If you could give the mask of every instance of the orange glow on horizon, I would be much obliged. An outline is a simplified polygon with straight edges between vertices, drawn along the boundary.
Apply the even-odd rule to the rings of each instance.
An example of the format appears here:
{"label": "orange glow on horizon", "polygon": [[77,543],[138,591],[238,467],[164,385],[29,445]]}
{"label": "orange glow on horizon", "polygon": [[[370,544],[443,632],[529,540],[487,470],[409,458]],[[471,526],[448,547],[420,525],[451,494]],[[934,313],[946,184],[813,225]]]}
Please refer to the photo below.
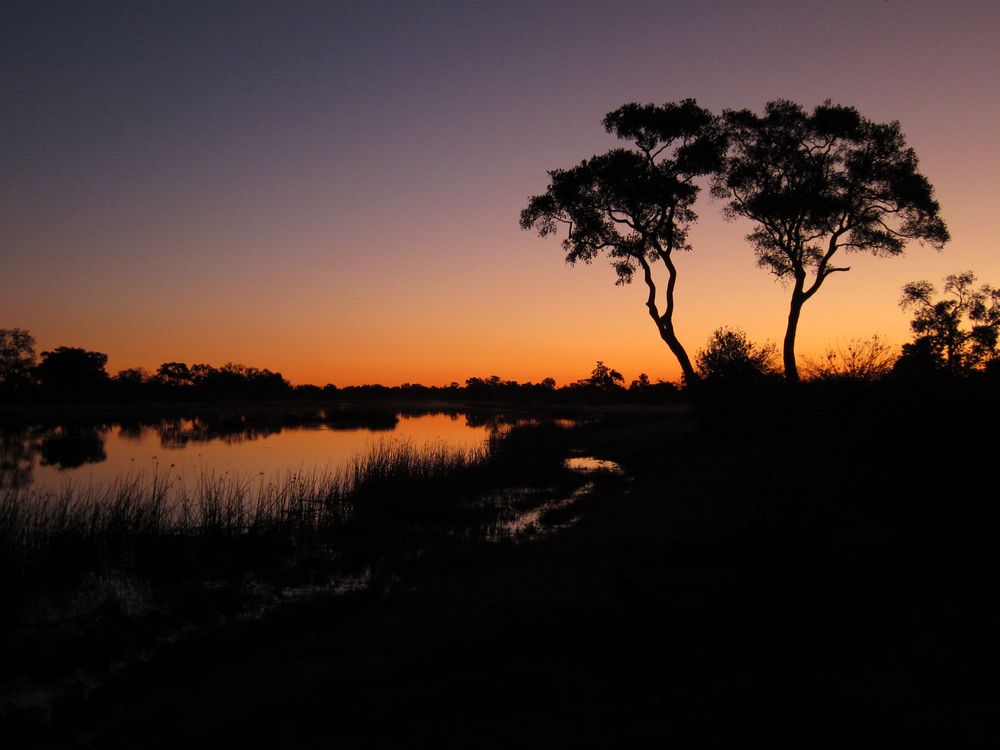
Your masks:
{"label": "orange glow on horizon", "polygon": [[[220,365],[230,361],[280,372],[294,384],[446,384],[493,375],[523,382],[552,377],[561,385],[586,377],[598,359],[632,378],[679,380],[679,368],[647,317],[641,284],[618,288],[606,260],[568,268],[559,241],[519,230],[518,217],[529,196],[545,190],[548,170],[568,167],[618,144],[600,126],[604,114],[628,101],[661,102],[691,97],[715,112],[785,97],[811,107],[830,97],[879,122],[898,119],[937,195],[953,239],[941,253],[912,244],[901,258],[837,257],[853,270],[831,278],[803,310],[796,349],[801,357],[820,357],[828,346],[878,334],[895,346],[909,340],[908,317],[896,306],[903,283],[972,269],[982,283],[1000,284],[993,201],[998,192],[1000,99],[998,84],[1000,4],[954,10],[928,3],[910,3],[903,24],[895,4],[857,2],[847,28],[840,7],[790,4],[778,17],[742,3],[722,13],[696,4],[628,3],[621,14],[643,22],[608,28],[604,8],[583,5],[572,15],[506,7],[448,14],[399,6],[331,6],[326,13],[244,12],[227,16],[226,44],[218,44],[218,20],[195,20],[167,5],[152,16],[101,9],[82,31],[57,13],[28,22],[9,55],[21,63],[5,81],[5,181],[14,188],[0,193],[0,255],[4,277],[0,327],[28,329],[40,351],[74,345],[109,354],[109,372],[176,361]],[[702,192],[690,252],[678,258],[676,330],[692,357],[720,325],[743,328],[754,341],[781,343],[789,292],[757,267],[745,240],[748,223],[723,221],[718,203]],[[119,44],[124,33],[145,34],[146,47]]]}

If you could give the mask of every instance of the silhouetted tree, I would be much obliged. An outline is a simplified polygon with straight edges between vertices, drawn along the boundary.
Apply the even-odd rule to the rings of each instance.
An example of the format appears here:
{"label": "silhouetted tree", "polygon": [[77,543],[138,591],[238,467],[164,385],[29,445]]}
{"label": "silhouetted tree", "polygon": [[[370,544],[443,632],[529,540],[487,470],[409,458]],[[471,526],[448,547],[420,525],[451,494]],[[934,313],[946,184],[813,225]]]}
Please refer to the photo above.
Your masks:
{"label": "silhouetted tree", "polygon": [[590,377],[580,383],[597,389],[604,390],[611,390],[623,387],[624,382],[624,378],[621,373],[608,367],[601,361],[597,361],[595,366],[591,373]]}
{"label": "silhouetted tree", "polygon": [[59,347],[54,350],[42,353],[40,362],[33,372],[44,388],[51,393],[67,396],[95,396],[101,393],[110,380],[105,368],[108,358],[106,354],[73,347]]}
{"label": "silhouetted tree", "polygon": [[35,365],[35,342],[32,336],[26,330],[18,328],[11,329],[0,329],[0,394],[30,383],[32,369]]}
{"label": "silhouetted tree", "polygon": [[635,392],[645,390],[651,387],[651,383],[647,374],[641,372],[637,379],[633,380],[630,384],[628,390],[631,392]]}
{"label": "silhouetted tree", "polygon": [[151,381],[149,374],[142,368],[129,368],[120,371],[112,378],[116,397],[128,400],[137,400],[144,397],[147,387]]}
{"label": "silhouetted tree", "polygon": [[[544,194],[532,196],[519,219],[523,229],[535,229],[543,238],[565,227],[568,234],[562,243],[568,263],[589,262],[606,251],[617,274],[617,285],[629,284],[638,270],[647,286],[646,308],[660,336],[676,357],[689,383],[697,378],[687,353],[676,335],[673,321],[677,275],[673,253],[689,249],[688,230],[697,217],[692,208],[700,189],[694,179],[720,167],[723,146],[716,118],[691,99],[659,106],[628,104],[608,114],[603,123],[607,131],[632,144],[630,148],[619,148],[591,158],[570,169],[549,171],[550,185]],[[662,312],[652,265],[661,261],[667,271]]]}
{"label": "silhouetted tree", "polygon": [[191,371],[185,363],[181,362],[167,362],[160,365],[155,376],[156,380],[163,385],[170,387],[182,387],[191,385],[193,381]]}
{"label": "silhouetted tree", "polygon": [[777,352],[773,344],[755,345],[742,330],[720,327],[713,332],[705,348],[699,351],[695,357],[699,375],[708,382],[724,385],[745,385],[755,383],[774,373],[777,359]]}
{"label": "silhouetted tree", "polygon": [[946,372],[943,360],[934,350],[930,340],[926,338],[917,338],[912,342],[903,344],[900,356],[893,365],[893,374],[908,379],[914,379],[919,380],[937,376]]}
{"label": "silhouetted tree", "polygon": [[142,368],[130,368],[119,371],[114,377],[114,381],[118,385],[130,387],[135,387],[141,385],[149,379],[148,373]]}
{"label": "silhouetted tree", "polygon": [[855,108],[825,103],[809,113],[796,103],[778,99],[767,104],[762,117],[746,109],[723,113],[730,147],[725,164],[714,180],[713,194],[729,200],[725,210],[729,218],[743,216],[756,224],[747,238],[757,255],[759,265],[793,284],[783,348],[783,360],[787,383],[794,386],[799,380],[794,348],[801,309],[831,274],[850,270],[832,263],[839,250],[891,256],[901,254],[908,240],[926,241],[938,249],[950,238],[929,182],[917,169],[917,156],[906,144],[898,122],[879,124],[862,117]]}
{"label": "silhouetted tree", "polygon": [[977,277],[970,271],[946,276],[943,290],[945,297],[935,300],[936,290],[932,283],[925,281],[910,282],[904,286],[900,306],[905,310],[914,310],[911,327],[915,335],[915,345],[904,350],[904,356],[934,368],[944,369],[952,374],[959,374],[983,367],[1000,356],[997,347],[1000,330],[1000,291],[988,285],[974,286]]}

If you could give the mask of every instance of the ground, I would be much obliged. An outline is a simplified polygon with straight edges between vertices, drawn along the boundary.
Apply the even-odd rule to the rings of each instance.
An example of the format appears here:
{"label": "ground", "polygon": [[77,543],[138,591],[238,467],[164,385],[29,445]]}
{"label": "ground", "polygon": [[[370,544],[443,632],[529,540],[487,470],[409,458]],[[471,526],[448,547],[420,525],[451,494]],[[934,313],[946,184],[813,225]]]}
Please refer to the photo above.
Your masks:
{"label": "ground", "polygon": [[399,569],[394,581],[365,591],[306,599],[260,619],[209,627],[157,649],[147,661],[132,663],[92,691],[64,697],[44,725],[29,715],[9,715],[7,733],[14,746],[159,747],[210,743],[248,747],[436,747],[731,745],[994,747],[1000,740],[997,633],[1000,598],[994,583],[996,515],[989,490],[974,490],[995,453],[993,442],[973,438],[975,423],[996,413],[995,403],[927,403],[919,414],[891,405],[844,410],[815,404],[784,414],[758,410],[707,417],[695,431],[666,429],[654,418],[613,415],[576,433],[577,447],[621,463],[628,476],[598,478],[596,492],[581,502],[575,524],[526,544],[438,545]]}

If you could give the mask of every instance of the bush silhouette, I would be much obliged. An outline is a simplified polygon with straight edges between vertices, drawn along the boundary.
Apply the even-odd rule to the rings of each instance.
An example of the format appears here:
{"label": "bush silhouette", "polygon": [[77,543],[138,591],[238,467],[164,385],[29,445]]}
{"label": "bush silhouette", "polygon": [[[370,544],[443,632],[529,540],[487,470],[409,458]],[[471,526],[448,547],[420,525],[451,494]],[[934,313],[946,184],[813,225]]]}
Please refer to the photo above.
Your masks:
{"label": "bush silhouette", "polygon": [[704,348],[698,352],[695,359],[699,375],[709,384],[730,387],[740,387],[758,384],[772,376],[776,372],[777,354],[774,344],[756,345],[750,340],[745,332],[737,328],[722,327],[715,330]]}

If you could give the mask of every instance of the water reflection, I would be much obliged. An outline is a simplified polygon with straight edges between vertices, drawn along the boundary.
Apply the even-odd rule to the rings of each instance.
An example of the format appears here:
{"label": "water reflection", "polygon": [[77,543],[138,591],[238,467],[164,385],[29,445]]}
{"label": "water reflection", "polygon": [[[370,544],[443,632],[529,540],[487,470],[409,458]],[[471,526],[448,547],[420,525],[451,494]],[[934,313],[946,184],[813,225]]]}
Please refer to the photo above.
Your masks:
{"label": "water reflection", "polygon": [[592,473],[598,471],[605,471],[617,474],[622,474],[623,470],[619,464],[613,461],[590,456],[578,456],[565,459],[564,464],[565,468],[574,471],[582,473]]}
{"label": "water reflection", "polygon": [[249,421],[244,417],[224,417],[213,420],[201,418],[164,420],[153,428],[158,435],[160,446],[166,449],[181,449],[191,443],[203,443],[213,441],[219,441],[228,445],[237,445],[244,442],[256,440],[280,433],[283,425],[272,423],[256,423]]}
{"label": "water reflection", "polygon": [[0,428],[0,488],[21,488],[31,486],[42,492],[58,491],[66,482],[109,483],[124,475],[158,471],[160,464],[176,466],[178,475],[187,472],[193,479],[201,472],[273,476],[304,469],[331,470],[372,445],[378,432],[419,444],[434,442],[464,449],[481,445],[493,428],[523,420],[497,412],[419,411],[341,407],[328,409],[285,413],[212,413],[161,418],[131,417],[119,420],[24,426],[16,429]]}
{"label": "water reflection", "polygon": [[55,432],[42,438],[38,444],[41,466],[55,466],[61,469],[76,468],[88,463],[97,463],[105,461],[107,457],[104,447],[105,443],[104,437],[97,429],[77,428],[58,428]]}
{"label": "water reflection", "polygon": [[395,429],[399,422],[399,416],[394,412],[366,412],[358,410],[349,410],[340,409],[323,412],[324,424],[335,430],[365,430],[374,432],[379,431],[390,431]]}
{"label": "water reflection", "polygon": [[37,447],[31,435],[26,430],[15,433],[8,433],[0,432],[0,489],[25,487],[31,484],[33,476],[33,468],[37,451]]}

